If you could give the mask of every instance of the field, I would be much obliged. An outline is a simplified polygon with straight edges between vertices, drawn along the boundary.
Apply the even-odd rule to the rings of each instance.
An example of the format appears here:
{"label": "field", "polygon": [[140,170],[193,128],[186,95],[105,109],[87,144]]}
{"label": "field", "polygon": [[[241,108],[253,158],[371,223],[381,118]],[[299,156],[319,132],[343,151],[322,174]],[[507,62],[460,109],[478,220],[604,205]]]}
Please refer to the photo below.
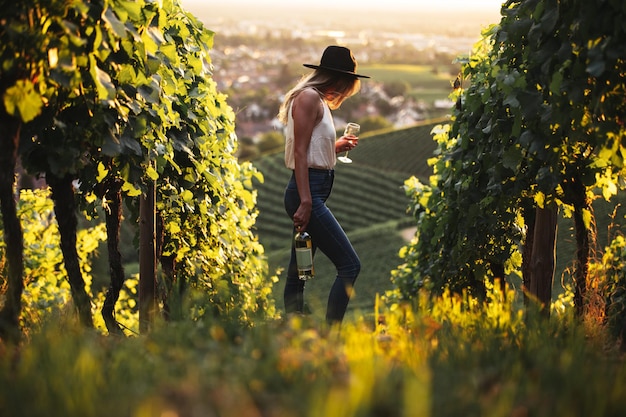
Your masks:
{"label": "field", "polygon": [[359,67],[359,71],[368,74],[375,80],[385,83],[389,83],[394,81],[400,79],[408,83],[412,86],[425,85],[430,84],[435,88],[439,88],[443,91],[445,89],[450,89],[451,85],[450,75],[443,71],[439,71],[435,72],[432,66],[418,65],[389,65],[364,65]]}
{"label": "field", "polygon": [[359,68],[360,71],[371,76],[374,81],[385,83],[392,83],[400,80],[407,83],[411,88],[406,95],[414,99],[423,101],[431,105],[437,100],[446,99],[451,92],[452,84],[456,76],[448,73],[449,68],[434,68],[433,66],[417,65],[365,65]]}

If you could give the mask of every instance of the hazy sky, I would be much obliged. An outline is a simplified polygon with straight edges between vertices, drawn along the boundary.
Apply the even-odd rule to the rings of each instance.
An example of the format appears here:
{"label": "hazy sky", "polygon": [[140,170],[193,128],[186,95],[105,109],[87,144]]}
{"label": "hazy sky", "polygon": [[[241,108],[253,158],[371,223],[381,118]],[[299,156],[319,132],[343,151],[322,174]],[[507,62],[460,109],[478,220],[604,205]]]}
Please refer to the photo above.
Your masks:
{"label": "hazy sky", "polygon": [[[499,11],[500,7],[504,0],[378,0],[374,1],[368,0],[308,0],[307,3],[299,3],[311,6],[327,7],[331,8],[341,6],[341,8],[353,7],[358,8],[380,8],[400,10],[418,10],[437,9],[460,10],[464,9],[477,10],[486,9]],[[228,5],[247,4],[274,6],[288,6],[294,4],[294,0],[228,0]],[[214,5],[224,5],[223,1],[213,0],[181,0],[182,6],[191,4]]]}

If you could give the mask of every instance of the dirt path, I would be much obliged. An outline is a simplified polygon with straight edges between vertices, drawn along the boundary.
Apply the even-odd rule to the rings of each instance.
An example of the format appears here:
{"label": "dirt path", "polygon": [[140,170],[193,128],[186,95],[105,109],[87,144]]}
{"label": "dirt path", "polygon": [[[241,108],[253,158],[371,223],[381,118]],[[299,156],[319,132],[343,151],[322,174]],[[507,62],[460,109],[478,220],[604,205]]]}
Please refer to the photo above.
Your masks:
{"label": "dirt path", "polygon": [[408,242],[410,242],[413,238],[414,237],[417,230],[417,227],[413,227],[409,228],[403,229],[401,233],[404,240]]}

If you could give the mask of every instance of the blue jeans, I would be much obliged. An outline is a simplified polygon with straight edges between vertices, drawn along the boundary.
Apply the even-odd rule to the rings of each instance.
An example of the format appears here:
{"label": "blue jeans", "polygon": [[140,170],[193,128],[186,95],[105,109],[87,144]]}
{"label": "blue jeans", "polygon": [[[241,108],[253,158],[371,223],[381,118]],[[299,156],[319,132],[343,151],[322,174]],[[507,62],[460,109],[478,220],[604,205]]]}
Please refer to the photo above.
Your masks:
{"label": "blue jeans", "polygon": [[[330,259],[336,268],[337,275],[329,294],[326,316],[326,321],[330,324],[339,323],[343,320],[354,284],[360,271],[360,260],[346,234],[332,213],[326,205],[326,201],[330,195],[334,179],[334,170],[311,169],[309,171],[309,181],[312,200],[312,209],[307,231],[311,235],[314,255],[318,248]],[[304,306],[304,293],[305,281],[298,278],[294,244],[292,239],[291,256],[287,273],[287,279],[284,292],[285,309],[287,313],[294,312],[303,312]],[[291,178],[285,190],[284,201],[286,211],[291,219],[300,205],[300,200],[294,174]]]}

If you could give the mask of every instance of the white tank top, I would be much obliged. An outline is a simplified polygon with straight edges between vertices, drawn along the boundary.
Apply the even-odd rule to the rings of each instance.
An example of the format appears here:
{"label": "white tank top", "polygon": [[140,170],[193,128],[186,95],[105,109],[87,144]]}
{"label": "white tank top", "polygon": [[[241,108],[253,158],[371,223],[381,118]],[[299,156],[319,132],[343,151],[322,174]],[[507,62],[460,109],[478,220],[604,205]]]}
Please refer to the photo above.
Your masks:
{"label": "white tank top", "polygon": [[[336,164],[336,154],[335,149],[336,133],[333,119],[328,105],[320,98],[322,101],[324,112],[322,120],[314,127],[308,150],[307,158],[308,168],[333,169]],[[295,136],[294,133],[294,121],[292,115],[293,100],[289,106],[288,117],[288,121],[285,133],[286,137],[285,150],[285,166],[290,169],[295,169],[294,143]]]}

